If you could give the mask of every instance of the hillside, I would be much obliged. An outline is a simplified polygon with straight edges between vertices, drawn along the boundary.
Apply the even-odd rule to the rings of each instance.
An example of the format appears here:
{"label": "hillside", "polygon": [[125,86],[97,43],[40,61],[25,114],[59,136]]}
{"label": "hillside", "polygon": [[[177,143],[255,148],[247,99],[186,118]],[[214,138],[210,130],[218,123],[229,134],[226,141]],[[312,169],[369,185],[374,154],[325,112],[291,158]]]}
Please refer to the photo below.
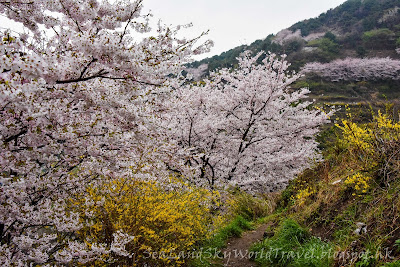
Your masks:
{"label": "hillside", "polygon": [[288,61],[292,63],[293,68],[297,69],[306,63],[314,61],[323,62],[328,62],[334,59],[348,56],[361,57],[387,56],[398,57],[395,51],[396,45],[400,47],[400,14],[400,0],[349,0],[341,5],[322,14],[317,17],[299,22],[275,35],[271,34],[262,40],[257,40],[250,44],[236,47],[221,54],[192,63],[192,68],[204,64],[208,64],[208,71],[223,67],[232,67],[237,63],[236,59],[243,51],[250,50],[254,52],[261,51],[270,51],[274,53],[288,55]]}
{"label": "hillside", "polygon": [[[396,120],[400,106],[400,0],[349,0],[341,5],[322,14],[317,17],[299,22],[286,29],[282,30],[275,35],[269,35],[263,40],[258,40],[247,46],[243,45],[232,49],[217,56],[192,63],[190,68],[197,70],[196,75],[197,80],[206,76],[208,72],[223,68],[238,68],[237,58],[245,51],[250,51],[254,54],[260,51],[268,51],[278,55],[287,54],[286,60],[290,63],[289,71],[301,72],[303,76],[291,85],[291,91],[307,87],[310,91],[308,97],[315,100],[318,106],[334,106],[337,110],[331,118],[331,124],[323,127],[318,139],[321,149],[329,148],[329,142],[335,138],[330,129],[334,121],[339,121],[346,116],[346,104],[353,109],[358,122],[366,122],[372,119],[371,110],[384,110],[387,102],[393,103],[393,114]],[[257,61],[261,62],[263,55]]]}

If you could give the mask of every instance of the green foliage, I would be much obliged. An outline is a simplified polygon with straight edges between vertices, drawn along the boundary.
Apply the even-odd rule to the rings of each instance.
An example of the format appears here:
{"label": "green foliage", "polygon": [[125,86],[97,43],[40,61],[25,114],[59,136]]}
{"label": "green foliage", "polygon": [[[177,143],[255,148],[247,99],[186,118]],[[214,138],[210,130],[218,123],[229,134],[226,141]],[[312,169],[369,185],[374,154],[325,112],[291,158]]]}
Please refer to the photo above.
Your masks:
{"label": "green foliage", "polygon": [[321,131],[317,134],[316,140],[319,144],[318,149],[322,150],[324,152],[328,151],[327,153],[324,153],[324,155],[328,160],[330,156],[329,151],[329,150],[331,150],[336,139],[337,130],[334,126],[328,125],[324,126],[326,127],[321,127]]}
{"label": "green foliage", "polygon": [[337,38],[336,35],[331,32],[326,32],[326,35],[325,33],[324,38],[326,38],[332,41],[333,42],[337,42]]}
{"label": "green foliage", "polygon": [[367,50],[362,46],[358,46],[356,50],[357,55],[360,57],[365,57],[367,53]]}
{"label": "green foliage", "polygon": [[225,247],[225,244],[228,239],[232,237],[240,237],[243,231],[252,229],[252,227],[251,223],[240,216],[237,216],[234,220],[224,227],[219,231],[216,234],[210,241],[209,246],[212,247],[219,249]]}
{"label": "green foliage", "polygon": [[293,31],[301,28],[302,35],[305,36],[316,31],[323,26],[331,26],[329,27],[338,26],[347,29],[355,27],[361,20],[364,29],[369,30],[378,26],[378,21],[384,10],[395,6],[399,2],[396,0],[387,0],[383,1],[367,0],[363,1],[359,0],[348,0],[341,5],[322,14],[319,17],[299,22],[289,28]]}
{"label": "green foliage", "polygon": [[311,58],[315,61],[324,62],[328,62],[336,58],[337,58],[339,51],[339,45],[337,42],[333,41],[329,38],[319,38],[321,39],[317,39],[307,42],[307,46],[313,47],[317,47],[319,49],[315,51],[312,54]]}
{"label": "green foliage", "polygon": [[278,201],[277,206],[278,204],[277,209],[278,211],[282,211],[284,209],[293,205],[294,204],[295,186],[295,180],[294,182],[293,180],[289,182],[289,184],[281,193],[280,199]]}
{"label": "green foliage", "polygon": [[396,43],[396,47],[400,47],[400,36],[398,39],[397,37]]}
{"label": "green foliage", "polygon": [[393,32],[390,30],[386,28],[383,28],[379,29],[375,29],[370,31],[364,32],[363,37],[364,40],[366,41],[375,40],[379,41],[379,38],[385,38],[385,37],[393,35]]}
{"label": "green foliage", "polygon": [[363,46],[362,37],[362,32],[351,32],[347,33],[341,38],[340,43],[343,49],[356,49],[360,46]]}
{"label": "green foliage", "polygon": [[367,48],[376,49],[394,49],[394,32],[386,28],[381,28],[365,32],[364,33],[362,37],[364,43]]}
{"label": "green foliage", "polygon": [[362,20],[362,22],[363,30],[366,31],[370,31],[370,30],[374,29],[377,24],[376,18],[372,17],[369,17]]}
{"label": "green foliage", "polygon": [[400,260],[398,260],[393,262],[387,263],[384,265],[381,266],[384,267],[400,267]]}
{"label": "green foliage", "polygon": [[333,262],[331,258],[333,254],[333,250],[331,245],[311,236],[307,230],[299,226],[299,224],[290,219],[286,219],[282,224],[277,233],[273,237],[262,241],[253,245],[251,249],[256,256],[255,261],[262,266],[297,266],[301,267],[312,266],[331,266]]}
{"label": "green foliage", "polygon": [[210,247],[217,249],[221,249],[221,248],[225,247],[226,243],[227,240],[232,237],[240,237],[243,231],[252,229],[252,224],[241,216],[236,216],[233,220],[224,227],[217,231],[215,235],[210,239],[206,242],[207,246]]}
{"label": "green foliage", "polygon": [[299,39],[295,39],[287,43],[284,47],[284,51],[282,51],[286,54],[290,54],[298,51],[303,47],[304,43],[305,42]]}
{"label": "green foliage", "polygon": [[360,258],[358,262],[356,262],[356,267],[372,267],[377,266],[377,265],[379,258],[378,256],[381,250],[382,250],[381,243],[379,240],[375,240],[367,237],[367,241],[365,243],[365,252]]}
{"label": "green foliage", "polygon": [[[221,212],[227,215],[221,216],[220,217],[223,221],[218,223],[217,228],[212,236],[200,244],[201,250],[200,257],[190,260],[190,266],[203,267],[212,265],[220,260],[222,256],[221,251],[225,246],[229,238],[238,237],[245,231],[253,229],[253,222],[266,223],[263,219],[268,217],[265,215],[271,215],[275,208],[275,195],[257,196],[253,196],[238,189],[234,189],[225,196],[226,200],[221,208]],[[230,217],[234,219],[227,220],[226,217]],[[217,259],[213,257],[217,255]]]}
{"label": "green foliage", "polygon": [[283,222],[283,223],[280,230],[277,234],[278,239],[284,240],[290,244],[294,245],[295,244],[301,244],[308,240],[310,236],[310,233],[305,229],[301,227],[298,223],[293,220],[289,219],[288,219]]}
{"label": "green foliage", "polygon": [[339,45],[334,41],[328,38],[319,38],[321,39],[316,39],[309,42],[308,43],[307,45],[313,47],[317,47],[321,49],[322,51],[330,53],[338,53],[339,51]]}
{"label": "green foliage", "polygon": [[372,267],[376,266],[377,259],[374,257],[363,256],[358,262],[356,262],[355,266],[358,267]]}

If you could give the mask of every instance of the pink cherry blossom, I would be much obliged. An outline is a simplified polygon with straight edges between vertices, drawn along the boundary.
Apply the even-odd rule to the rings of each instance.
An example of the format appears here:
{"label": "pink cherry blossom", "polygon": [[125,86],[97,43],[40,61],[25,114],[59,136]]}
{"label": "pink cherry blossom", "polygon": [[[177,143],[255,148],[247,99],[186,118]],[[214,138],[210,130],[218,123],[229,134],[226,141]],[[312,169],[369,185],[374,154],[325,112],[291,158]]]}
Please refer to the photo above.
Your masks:
{"label": "pink cherry blossom", "polygon": [[310,158],[316,156],[316,143],[313,137],[319,126],[327,121],[329,115],[315,109],[309,109],[311,102],[303,100],[309,91],[306,89],[290,92],[290,84],[298,78],[297,74],[291,75],[286,72],[289,65],[284,59],[280,60],[274,55],[268,55],[259,66],[256,61],[263,53],[252,57],[247,53],[239,59],[239,66],[236,70],[222,69],[215,72],[204,83],[192,84],[175,88],[171,100],[172,111],[165,116],[166,126],[177,143],[190,151],[192,157],[186,158],[186,164],[196,169],[194,181],[199,184],[206,184],[212,188],[231,184],[243,186],[250,190],[262,184],[264,188],[281,182],[285,183],[297,173],[310,164]]}
{"label": "pink cherry blossom", "polygon": [[389,58],[346,58],[336,60],[329,63],[321,63],[315,62],[306,64],[302,70],[302,73],[315,73],[333,82],[342,81],[352,81],[375,80],[400,80],[400,60],[397,60]]}
{"label": "pink cherry blossom", "polygon": [[[144,166],[142,172],[138,171],[135,178],[150,179],[169,177],[165,165],[179,155],[180,148],[169,142],[158,126],[160,122],[154,111],[159,95],[164,93],[163,85],[170,75],[177,75],[182,69],[182,64],[188,62],[192,54],[206,51],[212,44],[209,40],[197,46],[200,37],[189,40],[177,37],[179,27],[173,28],[159,24],[153,35],[149,37],[148,15],[141,15],[142,1],[52,0],[11,0],[0,2],[0,13],[12,20],[23,23],[28,35],[16,36],[7,31],[1,33],[0,51],[0,167],[0,262],[10,265],[26,265],[86,262],[109,253],[122,256],[126,254],[124,248],[134,237],[120,231],[111,244],[94,244],[88,247],[84,240],[76,240],[74,233],[84,226],[75,212],[67,212],[67,202],[77,193],[84,193],[87,186],[95,186],[108,177],[132,176],[131,166]],[[140,35],[147,32],[146,37]]]}

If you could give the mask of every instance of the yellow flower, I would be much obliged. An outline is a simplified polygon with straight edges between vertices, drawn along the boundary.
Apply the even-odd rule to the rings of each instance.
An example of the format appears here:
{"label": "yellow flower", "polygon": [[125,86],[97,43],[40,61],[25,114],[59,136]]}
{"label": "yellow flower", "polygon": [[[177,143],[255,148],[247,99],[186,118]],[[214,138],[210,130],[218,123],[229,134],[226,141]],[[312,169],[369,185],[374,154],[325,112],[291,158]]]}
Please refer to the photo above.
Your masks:
{"label": "yellow flower", "polygon": [[344,184],[349,186],[353,186],[355,190],[359,193],[365,193],[370,186],[369,187],[368,181],[372,178],[370,177],[365,175],[358,172],[358,173],[355,174],[348,177],[347,178],[344,182]]}
{"label": "yellow flower", "polygon": [[299,190],[295,197],[294,198],[296,202],[299,206],[301,206],[305,203],[308,198],[316,192],[315,189],[313,189],[309,187],[306,188],[302,190]]}
{"label": "yellow flower", "polygon": [[[175,185],[173,191],[164,185],[151,181],[141,181],[124,178],[110,180],[99,187],[88,187],[86,196],[81,198],[74,206],[80,211],[83,221],[93,220],[93,224],[87,225],[79,234],[86,239],[92,240],[92,243],[104,243],[109,244],[112,240],[112,234],[119,230],[135,237],[133,241],[127,245],[126,249],[135,256],[135,264],[139,266],[150,259],[146,259],[146,252],[152,251],[170,253],[177,251],[191,251],[196,242],[209,236],[210,232],[211,217],[210,208],[214,199],[208,191],[197,188],[192,188],[175,177],[170,177],[171,185]],[[180,258],[173,259],[155,257],[151,265],[164,265],[158,261],[168,261],[170,265],[178,266],[184,263]],[[90,211],[94,216],[86,216]]]}

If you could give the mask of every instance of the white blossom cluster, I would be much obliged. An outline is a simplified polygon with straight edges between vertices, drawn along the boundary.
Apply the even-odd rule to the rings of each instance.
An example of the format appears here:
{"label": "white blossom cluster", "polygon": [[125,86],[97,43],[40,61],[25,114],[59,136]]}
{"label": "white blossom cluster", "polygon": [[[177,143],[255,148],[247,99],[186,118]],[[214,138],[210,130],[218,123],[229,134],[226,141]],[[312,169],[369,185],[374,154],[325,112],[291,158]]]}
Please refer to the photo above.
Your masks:
{"label": "white blossom cluster", "polygon": [[397,60],[389,58],[347,58],[335,60],[329,63],[320,63],[316,62],[308,63],[302,68],[302,73],[315,73],[331,81],[337,82],[338,81],[352,81],[375,80],[400,80],[400,60]]}

